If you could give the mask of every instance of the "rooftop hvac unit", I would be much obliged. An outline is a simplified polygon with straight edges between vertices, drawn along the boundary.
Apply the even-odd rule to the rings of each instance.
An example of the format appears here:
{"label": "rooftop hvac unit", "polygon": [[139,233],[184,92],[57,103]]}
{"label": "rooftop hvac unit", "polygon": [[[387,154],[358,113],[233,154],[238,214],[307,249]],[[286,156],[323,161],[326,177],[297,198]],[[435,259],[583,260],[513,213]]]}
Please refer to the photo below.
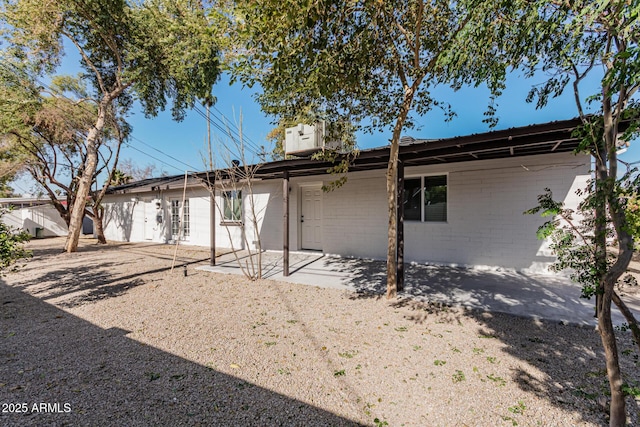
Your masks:
{"label": "rooftop hvac unit", "polygon": [[285,155],[305,156],[324,149],[337,149],[341,147],[341,143],[339,140],[331,141],[327,141],[326,134],[325,122],[319,122],[314,125],[299,124],[296,126],[285,130]]}

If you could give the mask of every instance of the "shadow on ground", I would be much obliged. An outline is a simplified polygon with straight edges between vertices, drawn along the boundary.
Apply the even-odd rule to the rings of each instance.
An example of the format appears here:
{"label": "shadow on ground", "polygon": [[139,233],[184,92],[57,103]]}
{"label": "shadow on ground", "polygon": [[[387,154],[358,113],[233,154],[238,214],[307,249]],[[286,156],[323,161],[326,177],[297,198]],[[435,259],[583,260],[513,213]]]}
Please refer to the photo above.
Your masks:
{"label": "shadow on ground", "polygon": [[[543,377],[533,377],[522,368],[514,367],[512,378],[521,388],[566,409],[587,408],[584,419],[595,416],[603,423],[608,422],[608,410],[602,406],[607,400],[598,397],[609,395],[604,354],[599,334],[588,322],[595,323],[590,314],[590,302],[580,298],[580,286],[546,276],[543,280],[512,271],[479,271],[471,269],[426,265],[411,265],[406,268],[405,289],[391,306],[395,308],[406,308],[410,312],[404,317],[419,324],[434,322],[459,323],[462,316],[474,318],[480,325],[478,336],[487,339],[497,339],[505,344],[504,351],[543,372]],[[380,262],[372,260],[329,258],[330,268],[350,273],[350,283],[356,287],[356,298],[384,298],[386,290],[386,273]],[[617,332],[621,366],[628,384],[640,390],[640,376],[638,350],[629,331],[619,326]],[[626,402],[631,425],[640,425],[639,401],[629,395]],[[575,322],[577,312],[583,312],[583,322]],[[521,318],[516,322],[511,315],[516,315]],[[618,321],[622,324],[622,317],[618,315]]]}
{"label": "shadow on ground", "polygon": [[[71,403],[72,413],[66,414],[0,415],[1,425],[290,425],[356,425],[352,421],[129,339],[126,331],[99,328],[43,302],[43,298],[70,297],[70,305],[116,296],[151,280],[170,268],[156,266],[135,274],[113,276],[109,251],[123,249],[116,246],[104,249],[105,254],[92,266],[83,266],[81,255],[58,258],[53,252],[38,252],[34,255],[64,260],[53,272],[41,273],[34,266],[29,278],[11,288],[0,281],[0,402],[50,402]],[[551,305],[554,310],[571,310],[579,291],[572,297],[566,297],[551,285],[543,286],[533,278],[510,272],[489,272],[419,265],[407,273],[407,294],[391,304],[391,308],[403,310],[407,319],[420,324],[431,322],[459,324],[464,316],[477,320],[477,337],[481,340],[498,340],[504,344],[502,351],[519,359],[523,365],[511,367],[511,378],[521,388],[564,409],[581,413],[585,422],[607,423],[606,416],[598,401],[608,388],[599,336],[592,328],[567,325],[558,321],[544,321],[510,316],[496,312],[500,303],[523,310],[530,304]],[[349,275],[356,292],[353,298],[380,298],[384,293],[386,277],[379,261],[341,259],[329,260],[331,268]],[[640,387],[637,353],[628,331],[618,333],[622,367],[629,385]],[[136,245],[131,252],[130,263],[137,263],[136,256],[153,254],[165,261],[169,258],[152,246]],[[629,396],[628,405],[631,425],[640,425],[638,402]],[[513,282],[518,292],[503,286],[492,288],[496,277]],[[466,301],[471,309],[449,308],[449,304],[461,304]],[[460,282],[465,282],[472,291],[462,294]],[[522,369],[526,363],[540,375],[531,375],[532,369]],[[183,257],[181,263],[200,261]],[[36,287],[46,281],[52,281],[42,289]],[[36,298],[22,291],[26,286]],[[493,387],[496,379],[486,380]]]}
{"label": "shadow on ground", "polygon": [[[522,361],[522,365],[511,367],[511,379],[524,391],[535,395],[569,412],[576,411],[581,414],[584,422],[604,425],[608,423],[609,384],[607,378],[604,354],[598,332],[592,327],[573,325],[560,322],[521,317],[516,319],[511,315],[461,307],[454,308],[432,303],[421,302],[410,298],[400,298],[389,305],[394,308],[405,309],[404,317],[419,324],[442,323],[461,326],[464,317],[475,319],[478,324],[476,334],[479,339],[474,345],[479,356],[483,356],[481,343],[485,340],[498,340],[503,344],[502,351]],[[637,347],[629,330],[617,328],[618,347],[620,354],[620,362],[625,381],[630,386],[640,389],[640,364]],[[628,395],[627,400],[628,425],[640,425],[640,399]],[[499,378],[485,376],[488,387],[499,386]],[[498,355],[491,363],[501,363]]]}
{"label": "shadow on ground", "polygon": [[[65,307],[72,307],[122,295],[129,290],[154,280],[154,275],[171,271],[173,255],[158,250],[159,246],[166,250],[167,246],[160,246],[156,244],[140,244],[133,246],[129,244],[117,244],[101,245],[84,243],[76,253],[69,254],[61,252],[59,244],[60,240],[51,239],[51,244],[40,246],[33,251],[33,260],[21,270],[26,278],[14,284],[19,287],[24,288],[28,287],[31,294],[46,301],[64,298],[58,305]],[[108,253],[126,250],[128,254],[126,263],[135,266],[130,274],[114,274],[116,265]],[[194,264],[200,264],[209,258],[177,257],[174,268],[179,270]],[[160,262],[146,270],[140,270],[138,263],[145,262],[148,256]],[[93,252],[100,252],[102,255],[88,264],[82,255]],[[54,268],[42,269],[37,262],[46,262],[55,264]],[[117,265],[119,271],[123,264],[120,260]]]}
{"label": "shadow on ground", "polygon": [[[0,281],[0,379],[0,403],[28,403],[27,414],[0,413],[0,424],[4,426],[77,425],[118,425],[137,426],[160,425],[290,425],[345,426],[358,424],[318,408],[243,381],[127,338],[128,331],[113,329],[104,330]],[[57,403],[59,413],[40,413],[31,411],[33,403]],[[70,412],[64,413],[65,404],[69,404]]]}
{"label": "shadow on ground", "polygon": [[[603,424],[608,422],[609,385],[606,373],[605,358],[599,334],[594,328],[565,325],[561,323],[545,321],[541,322],[529,321],[524,330],[513,323],[511,319],[504,315],[490,315],[475,311],[471,313],[483,326],[478,333],[499,340],[505,344],[504,351],[526,362],[545,374],[542,378],[532,376],[520,367],[515,367],[512,371],[512,378],[522,390],[531,392],[559,406],[568,408],[584,405],[599,415]],[[635,387],[640,387],[640,375],[638,360],[638,350],[629,331],[619,327],[616,333],[622,372],[626,383]],[[640,410],[637,399],[632,396],[626,398],[630,425],[640,425]]]}
{"label": "shadow on ground", "polygon": [[[483,310],[562,321],[587,325],[595,324],[592,306],[594,302],[580,298],[580,287],[565,279],[548,276],[539,276],[527,275],[511,270],[482,270],[458,267],[418,264],[406,264],[405,269],[405,288],[400,295],[420,301],[438,305],[461,306],[478,310]],[[347,275],[343,282],[350,284],[360,298],[383,298],[386,292],[386,271],[384,262],[375,260],[333,258],[329,256],[325,261],[329,269]]]}
{"label": "shadow on ground", "polygon": [[[502,350],[529,365],[528,370],[519,365],[512,369],[512,380],[524,391],[530,392],[566,410],[581,413],[585,422],[591,423],[596,419],[601,424],[607,423],[606,401],[601,398],[608,395],[608,384],[600,338],[596,330],[591,301],[580,298],[580,287],[563,278],[529,275],[509,270],[483,270],[433,265],[410,264],[406,266],[405,289],[390,307],[405,310],[405,318],[418,324],[441,323],[466,324],[463,318],[471,317],[478,322],[477,336],[483,340],[500,340],[504,345]],[[386,292],[386,271],[384,261],[333,257],[320,254],[296,254],[291,265],[291,281],[295,281],[298,271],[306,278],[327,276],[342,283],[344,288],[355,290],[352,299],[383,299]],[[629,385],[640,388],[640,375],[637,349],[629,332],[620,327],[618,333],[622,367]],[[627,405],[631,425],[640,425],[640,413],[637,400],[630,396]],[[269,269],[270,276],[277,277],[279,259],[274,259]],[[486,377],[489,387],[499,379]],[[615,313],[618,325],[624,321],[619,313]],[[530,371],[540,372],[533,376]]]}

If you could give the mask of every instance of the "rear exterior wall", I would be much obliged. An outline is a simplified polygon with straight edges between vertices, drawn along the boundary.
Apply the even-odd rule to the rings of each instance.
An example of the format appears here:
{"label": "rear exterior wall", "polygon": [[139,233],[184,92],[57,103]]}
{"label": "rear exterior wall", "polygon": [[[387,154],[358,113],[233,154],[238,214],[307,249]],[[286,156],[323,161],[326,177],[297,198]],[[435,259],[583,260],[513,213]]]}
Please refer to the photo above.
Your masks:
{"label": "rear exterior wall", "polygon": [[[575,208],[579,202],[576,190],[585,188],[590,175],[589,156],[577,156],[569,153],[405,168],[405,178],[433,175],[447,175],[447,222],[404,221],[405,262],[430,262],[471,266],[497,266],[519,269],[544,270],[553,259],[545,244],[537,239],[536,230],[545,220],[538,215],[523,215],[524,211],[537,205],[537,196],[547,188],[552,190],[555,199],[564,201],[567,206]],[[387,238],[387,204],[384,171],[352,173],[344,187],[324,195],[323,248],[326,253],[381,259],[386,258]]]}
{"label": "rear exterior wall", "polygon": [[[405,262],[429,262],[454,265],[502,267],[543,271],[553,258],[545,243],[536,239],[536,229],[546,220],[537,215],[523,215],[524,211],[537,205],[537,195],[550,187],[556,200],[563,200],[568,207],[576,207],[579,201],[576,190],[584,189],[590,176],[589,156],[577,156],[566,152],[533,156],[405,168],[405,178],[435,175],[447,175],[447,222],[404,221]],[[322,193],[322,252],[335,255],[380,259],[386,259],[388,217],[385,176],[385,170],[349,173],[347,184],[333,191]],[[222,220],[222,192],[216,192],[216,244],[217,248],[255,249],[259,232],[263,249],[283,250],[283,184],[281,179],[256,182],[253,187],[253,208],[247,188],[242,191],[243,221],[235,224],[225,224]],[[107,211],[105,229],[108,240],[137,241],[171,242],[170,221],[171,199],[182,199],[182,189],[175,189],[154,193],[134,193],[108,196],[105,204]],[[210,242],[210,194],[201,187],[186,190],[190,206],[190,233],[181,243],[208,247]],[[291,179],[289,187],[289,246],[292,251],[302,249],[301,234],[302,191],[306,186],[327,184],[335,177],[328,175]]]}

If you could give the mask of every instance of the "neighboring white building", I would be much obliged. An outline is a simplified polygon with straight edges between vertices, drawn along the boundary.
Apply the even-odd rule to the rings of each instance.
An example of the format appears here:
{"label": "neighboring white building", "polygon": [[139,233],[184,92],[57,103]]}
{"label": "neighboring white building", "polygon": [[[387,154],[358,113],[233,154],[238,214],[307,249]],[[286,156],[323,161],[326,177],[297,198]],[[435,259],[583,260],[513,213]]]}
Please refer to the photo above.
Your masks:
{"label": "neighboring white building", "polygon": [[[570,208],[580,203],[575,190],[584,189],[590,176],[590,157],[571,153],[578,143],[570,134],[579,122],[570,120],[435,141],[421,141],[401,146],[400,153],[404,175],[404,261],[542,270],[553,260],[552,255],[536,237],[536,230],[543,221],[539,216],[522,214],[537,204],[537,196],[548,188]],[[323,192],[321,186],[337,178],[326,173],[329,164],[308,159],[297,159],[272,162],[260,166],[253,181],[253,194],[262,249],[283,250],[285,235],[289,236],[288,249],[317,251],[345,256],[385,259],[387,248],[387,203],[385,175],[389,148],[363,150],[351,167],[346,185],[331,192]],[[185,189],[185,176],[177,176],[149,179],[112,188],[104,200],[106,212],[104,223],[106,239],[136,242],[173,242],[178,237],[182,244],[211,246],[211,214],[210,194],[205,185],[207,175],[200,173],[190,175]],[[250,220],[249,193],[225,191],[217,184],[215,194],[215,247],[226,248],[244,249],[245,241],[254,247],[254,227]],[[288,233],[284,221],[286,206],[282,195],[285,186],[289,189],[288,206]]]}
{"label": "neighboring white building", "polygon": [[0,206],[5,207],[10,207],[13,209],[3,216],[3,221],[7,224],[17,229],[24,230],[35,237],[41,237],[64,236],[69,232],[66,224],[52,204],[50,199],[30,198],[2,198],[0,201]]}

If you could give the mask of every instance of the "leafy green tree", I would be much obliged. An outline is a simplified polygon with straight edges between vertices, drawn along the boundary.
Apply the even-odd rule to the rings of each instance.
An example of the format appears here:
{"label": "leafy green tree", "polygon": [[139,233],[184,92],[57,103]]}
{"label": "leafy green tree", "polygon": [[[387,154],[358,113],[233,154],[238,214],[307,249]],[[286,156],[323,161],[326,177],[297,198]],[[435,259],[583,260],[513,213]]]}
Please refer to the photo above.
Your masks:
{"label": "leafy green tree", "polygon": [[[237,1],[238,11],[230,33],[240,39],[234,46],[243,45],[247,48],[240,52],[234,51],[232,69],[239,78],[250,84],[258,82],[264,91],[258,98],[263,110],[287,122],[307,112],[317,112],[332,121],[351,123],[369,131],[393,129],[386,179],[388,210],[387,298],[396,296],[397,201],[396,196],[399,142],[403,130],[416,125],[416,114],[422,116],[434,108],[442,108],[448,116],[452,114],[447,104],[432,94],[431,89],[441,82],[459,81],[484,82],[495,96],[502,90],[504,75],[503,67],[484,65],[495,63],[494,38],[500,35],[501,17],[511,7],[508,2],[468,1],[384,1],[360,0],[347,2],[332,0],[305,2],[275,0]],[[483,37],[478,44],[468,44],[468,38]]]}
{"label": "leafy green tree", "polygon": [[[87,96],[85,86],[80,78],[68,76],[55,76],[43,92],[39,91],[37,81],[18,66],[11,68],[5,63],[0,78],[4,85],[0,92],[0,111],[4,112],[0,119],[0,132],[9,143],[7,155],[23,159],[21,167],[29,173],[47,195],[65,223],[69,226],[78,193],[80,180],[87,156],[85,144],[86,130],[94,123],[97,113],[91,104],[85,105],[83,101]],[[100,160],[92,177],[92,184],[96,184],[99,175],[116,167],[122,142],[121,127],[113,112],[109,111],[104,129],[96,143]],[[99,190],[90,192],[91,203],[86,204],[83,214],[92,218],[99,243],[106,243],[102,223],[103,210],[100,204],[106,190],[107,183]]]}
{"label": "leafy green tree", "polygon": [[[23,158],[22,169],[27,171],[52,201],[53,205],[68,226],[77,191],[78,175],[81,170],[84,159],[83,143],[84,139],[83,131],[94,122],[95,112],[77,105],[73,101],[53,95],[40,94],[36,87],[36,83],[16,68],[11,70],[4,63],[2,79],[3,88],[0,92],[0,110],[3,114],[0,118],[0,131],[10,143],[6,153]],[[58,84],[52,83],[52,87],[58,89]]]}
{"label": "leafy green tree", "polygon": [[[0,159],[0,198],[9,198],[17,196],[12,187],[11,187],[10,183],[15,177],[17,171],[10,165],[4,165],[4,159]],[[7,171],[5,176],[2,171],[4,169]]]}
{"label": "leafy green tree", "polygon": [[13,188],[11,188],[8,182],[8,181],[12,179],[13,178],[2,178],[2,180],[0,180],[0,197],[4,198],[8,198],[16,196],[15,195]]}
{"label": "leafy green tree", "polygon": [[[24,168],[26,159],[22,150],[17,149],[15,139],[6,133],[6,129],[12,129],[18,126],[19,121],[14,113],[18,110],[14,107],[19,105],[23,108],[30,103],[32,93],[28,92],[26,88],[22,87],[17,76],[9,71],[9,65],[5,62],[0,61],[0,182],[2,197],[12,197],[13,191],[9,184]],[[12,104],[12,108],[6,105],[5,100],[8,100]]]}
{"label": "leafy green tree", "polygon": [[115,147],[112,148],[109,144],[103,143],[106,148],[106,155],[101,155],[101,162],[94,177],[94,183],[96,183],[96,190],[90,193],[91,200],[90,205],[91,210],[86,210],[88,214],[93,220],[95,233],[99,243],[103,245],[107,243],[104,233],[104,222],[105,210],[102,201],[111,183],[111,179],[107,179],[103,182],[102,187],[98,190],[97,180],[99,175],[104,172],[110,177],[116,172],[119,162],[120,151],[123,143],[130,132],[130,127],[123,119],[113,118],[108,125],[108,132],[102,137],[108,141],[114,141]]}
{"label": "leafy green tree", "polygon": [[115,186],[116,186],[129,183],[133,178],[132,177],[121,170],[117,169],[115,169],[111,175],[110,181],[110,185]]}
{"label": "leafy green tree", "polygon": [[[541,70],[551,76],[544,84],[531,90],[529,100],[536,100],[539,107],[545,106],[550,99],[569,87],[573,92],[578,112],[583,124],[579,132],[582,141],[579,151],[589,152],[595,161],[594,181],[587,190],[584,208],[588,209],[592,218],[586,224],[589,229],[578,245],[565,233],[556,246],[560,262],[566,261],[575,268],[586,293],[597,295],[596,308],[599,331],[605,353],[611,395],[610,426],[623,426],[626,422],[626,409],[615,334],[611,318],[611,306],[614,301],[637,330],[637,323],[615,291],[616,283],[627,269],[633,253],[633,235],[628,216],[628,191],[637,191],[637,181],[618,180],[618,149],[630,144],[637,137],[640,123],[635,96],[640,85],[640,49],[638,42],[640,31],[640,3],[636,1],[582,1],[548,2],[544,1],[524,2],[521,13],[514,22],[509,53],[513,54],[513,62],[533,75]],[[580,94],[580,83],[590,77],[600,80],[600,90],[586,99]],[[594,115],[585,114],[585,101],[600,107]],[[549,213],[555,212],[547,206]]]}
{"label": "leafy green tree", "polygon": [[[638,118],[625,117],[640,83],[639,4],[637,0],[627,1],[586,0],[562,2],[516,0],[511,2],[469,1],[448,2],[366,1],[341,2],[329,0],[305,3],[268,0],[250,1],[238,1],[239,12],[231,32],[247,43],[245,52],[233,52],[234,70],[246,83],[259,82],[265,92],[258,99],[265,111],[288,120],[303,112],[318,109],[329,117],[360,123],[366,119],[370,120],[367,130],[393,129],[387,175],[388,218],[387,297],[394,297],[396,290],[396,188],[398,144],[402,130],[415,124],[415,117],[439,107],[451,114],[443,100],[434,98],[431,89],[438,83],[452,83],[455,88],[484,82],[492,93],[491,101],[504,89],[506,73],[512,69],[523,69],[527,77],[546,73],[551,76],[546,83],[533,89],[529,98],[541,108],[568,86],[574,91],[578,112],[584,122],[582,148],[594,155],[596,166],[593,193],[597,311],[611,391],[610,425],[624,425],[625,405],[611,314],[614,285],[628,266],[633,247],[624,206],[616,189],[617,151],[621,145],[629,144],[638,126]],[[581,81],[599,71],[603,72],[600,91],[592,97],[582,98],[579,89]],[[611,263],[607,262],[607,217],[611,222],[618,246]],[[585,113],[584,101],[598,102],[601,108],[595,119]],[[490,103],[486,119],[494,124],[495,106]]]}
{"label": "leafy green tree", "polygon": [[638,250],[638,244],[640,244],[640,197],[638,192],[627,197],[626,212],[627,225],[629,229],[629,233],[633,236],[635,245],[636,245],[636,250]]}
{"label": "leafy green tree", "polygon": [[22,163],[19,157],[16,156],[11,148],[12,144],[9,138],[0,134],[0,197],[5,198],[14,197],[14,191],[10,184],[22,167]]}
{"label": "leafy green tree", "polygon": [[78,178],[78,193],[71,216],[69,231],[65,249],[70,252],[76,251],[87,198],[99,159],[98,142],[111,108],[129,109],[135,97],[147,116],[155,116],[159,110],[164,109],[169,98],[173,101],[172,112],[175,119],[180,120],[184,117],[185,111],[199,99],[211,98],[211,90],[219,75],[217,40],[201,3],[195,0],[147,0],[138,2],[87,0],[62,0],[54,2],[35,0],[3,0],[0,12],[0,24],[9,47],[5,55],[10,54],[33,65],[37,73],[51,72],[59,65],[64,53],[64,40],[79,52],[82,66],[93,89],[86,101],[93,104],[97,113],[94,123],[86,129],[86,157],[82,171]]}
{"label": "leafy green tree", "polygon": [[27,232],[15,229],[9,226],[2,221],[2,217],[8,212],[8,208],[0,208],[0,274],[4,274],[15,271],[19,268],[18,261],[22,259],[26,259],[31,256],[31,252],[25,249],[23,243],[29,241],[30,236]]}

